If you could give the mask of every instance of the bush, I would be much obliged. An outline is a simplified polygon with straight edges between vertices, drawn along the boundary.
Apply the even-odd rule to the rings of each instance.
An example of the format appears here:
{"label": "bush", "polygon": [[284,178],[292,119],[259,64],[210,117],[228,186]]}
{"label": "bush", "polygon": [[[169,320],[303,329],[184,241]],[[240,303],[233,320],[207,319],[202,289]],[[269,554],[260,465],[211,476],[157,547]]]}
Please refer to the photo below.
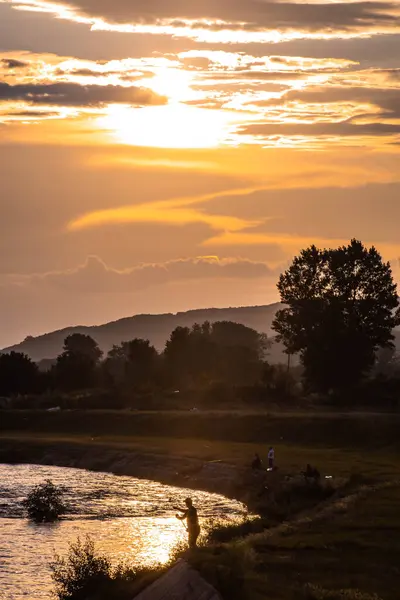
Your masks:
{"label": "bush", "polygon": [[88,538],[83,544],[79,539],[75,544],[71,544],[67,558],[62,558],[56,554],[54,562],[50,565],[52,572],[52,577],[56,586],[57,597],[61,600],[84,600],[91,597],[95,593],[103,586],[107,584],[111,578],[111,565],[109,561],[106,557],[96,555],[93,541]]}
{"label": "bush", "polygon": [[105,600],[112,598],[118,598],[118,600],[130,600],[162,573],[162,569],[137,569],[121,564],[113,567],[107,557],[96,552],[94,543],[88,535],[83,543],[78,537],[77,542],[70,545],[68,554],[66,558],[56,555],[50,566],[58,600],[86,600],[90,599]]}
{"label": "bush", "polygon": [[46,482],[37,486],[30,492],[28,496],[23,502],[23,506],[27,510],[29,518],[37,523],[48,522],[53,522],[59,519],[67,510],[62,498],[63,493],[61,489],[56,487],[49,479]]}

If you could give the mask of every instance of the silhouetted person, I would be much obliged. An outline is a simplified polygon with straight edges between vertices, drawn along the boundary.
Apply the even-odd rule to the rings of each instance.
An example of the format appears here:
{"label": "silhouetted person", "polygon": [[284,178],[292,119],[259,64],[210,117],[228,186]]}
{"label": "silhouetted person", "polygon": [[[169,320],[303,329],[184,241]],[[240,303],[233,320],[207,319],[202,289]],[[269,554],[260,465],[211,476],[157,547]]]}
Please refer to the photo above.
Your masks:
{"label": "silhouetted person", "polygon": [[270,447],[268,454],[268,466],[270,470],[273,470],[274,466],[275,456],[275,452],[273,447]]}
{"label": "silhouetted person", "polygon": [[255,470],[259,470],[263,468],[262,462],[258,454],[256,453],[251,465],[252,469]]}
{"label": "silhouetted person", "polygon": [[185,503],[187,508],[185,509],[177,508],[184,514],[175,516],[182,521],[186,520],[186,525],[188,533],[189,548],[196,548],[197,539],[200,533],[200,528],[198,518],[197,509],[193,505],[191,498],[186,498]]}

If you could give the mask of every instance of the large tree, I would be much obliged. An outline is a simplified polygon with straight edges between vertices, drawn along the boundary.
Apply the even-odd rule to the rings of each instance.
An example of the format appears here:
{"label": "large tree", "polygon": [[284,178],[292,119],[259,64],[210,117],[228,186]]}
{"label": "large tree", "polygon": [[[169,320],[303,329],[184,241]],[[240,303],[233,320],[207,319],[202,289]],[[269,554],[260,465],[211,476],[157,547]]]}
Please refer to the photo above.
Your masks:
{"label": "large tree", "polygon": [[38,366],[25,354],[14,352],[3,354],[0,355],[0,395],[5,396],[9,396],[19,394],[35,393],[39,387],[39,375]]}
{"label": "large tree", "polygon": [[87,335],[75,333],[65,338],[63,352],[57,359],[57,363],[52,370],[52,375],[55,381],[56,387],[67,390],[71,390],[84,389],[92,387],[96,384],[96,374],[99,363],[103,353],[94,339]]}
{"label": "large tree", "polygon": [[105,372],[114,385],[123,385],[133,389],[145,389],[156,385],[158,377],[158,366],[159,356],[156,349],[146,340],[137,338],[130,341],[121,343],[121,345],[114,345],[108,354],[107,358],[104,363],[104,368]]}
{"label": "large tree", "polygon": [[179,327],[174,330],[166,344],[164,355],[165,365],[167,372],[176,385],[184,386],[205,385],[222,382],[234,385],[241,385],[252,384],[261,377],[262,366],[268,344],[265,335],[238,323],[221,321],[213,323],[194,324],[192,328]]}
{"label": "large tree", "polygon": [[344,388],[356,383],[372,368],[379,348],[392,347],[393,328],[400,323],[397,291],[389,263],[385,263],[375,247],[367,248],[354,238],[349,245],[333,249],[319,249],[314,246],[302,251],[293,261],[288,270],[282,274],[278,283],[278,288],[284,308],[278,311],[273,323],[273,328],[289,354],[299,353],[304,367],[305,379],[311,388],[321,391]]}

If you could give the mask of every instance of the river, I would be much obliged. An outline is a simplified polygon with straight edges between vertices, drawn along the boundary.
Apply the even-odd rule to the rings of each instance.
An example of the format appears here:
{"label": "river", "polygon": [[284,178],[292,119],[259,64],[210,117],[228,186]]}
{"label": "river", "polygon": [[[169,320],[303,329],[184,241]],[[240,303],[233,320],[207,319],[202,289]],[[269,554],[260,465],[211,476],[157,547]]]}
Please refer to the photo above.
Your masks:
{"label": "river", "polygon": [[[190,496],[199,510],[200,522],[209,522],[215,519],[236,519],[246,511],[242,504],[219,495],[168,486],[155,482],[103,473],[61,467],[29,465],[0,465],[0,600],[48,600],[53,597],[53,586],[49,565],[55,554],[65,555],[71,542],[90,534],[98,549],[108,555],[113,562],[125,561],[134,564],[153,564],[167,562],[171,550],[186,534],[183,524],[175,518],[176,511],[173,506],[182,506],[185,498]],[[69,508],[68,513],[59,523],[35,525],[27,520],[21,506],[21,502],[33,487],[49,478],[65,489],[65,500]]]}

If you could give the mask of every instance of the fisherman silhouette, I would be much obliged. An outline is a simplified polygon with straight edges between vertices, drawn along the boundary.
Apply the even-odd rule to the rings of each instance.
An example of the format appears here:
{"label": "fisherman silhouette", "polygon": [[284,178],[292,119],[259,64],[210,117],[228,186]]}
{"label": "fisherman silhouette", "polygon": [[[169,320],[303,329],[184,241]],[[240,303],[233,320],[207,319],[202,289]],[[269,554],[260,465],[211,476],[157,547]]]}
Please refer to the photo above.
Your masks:
{"label": "fisherman silhouette", "polygon": [[188,533],[189,548],[196,548],[197,539],[200,533],[200,528],[198,518],[197,509],[193,506],[192,498],[187,498],[185,502],[187,509],[176,508],[184,514],[175,516],[182,521],[186,520],[186,526]]}

